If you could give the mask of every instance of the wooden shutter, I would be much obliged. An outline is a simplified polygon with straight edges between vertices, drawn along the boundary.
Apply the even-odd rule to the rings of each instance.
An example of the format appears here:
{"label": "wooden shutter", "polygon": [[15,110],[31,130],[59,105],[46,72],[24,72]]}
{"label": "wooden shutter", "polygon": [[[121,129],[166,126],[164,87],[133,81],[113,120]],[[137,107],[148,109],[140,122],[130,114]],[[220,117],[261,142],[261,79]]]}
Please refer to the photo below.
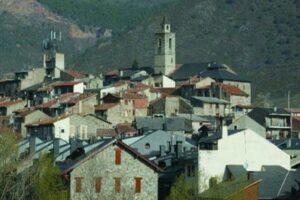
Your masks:
{"label": "wooden shutter", "polygon": [[121,192],[121,178],[119,177],[115,177],[115,192]]}
{"label": "wooden shutter", "polygon": [[140,177],[135,177],[135,193],[140,193],[141,191],[141,182],[142,178]]}
{"label": "wooden shutter", "polygon": [[117,148],[115,150],[115,163],[116,165],[120,165],[121,163],[121,149]]}
{"label": "wooden shutter", "polygon": [[80,193],[82,188],[81,187],[81,183],[82,177],[75,177],[75,191],[76,193]]}
{"label": "wooden shutter", "polygon": [[101,177],[95,177],[95,192],[97,193],[101,192],[101,181],[102,181]]}

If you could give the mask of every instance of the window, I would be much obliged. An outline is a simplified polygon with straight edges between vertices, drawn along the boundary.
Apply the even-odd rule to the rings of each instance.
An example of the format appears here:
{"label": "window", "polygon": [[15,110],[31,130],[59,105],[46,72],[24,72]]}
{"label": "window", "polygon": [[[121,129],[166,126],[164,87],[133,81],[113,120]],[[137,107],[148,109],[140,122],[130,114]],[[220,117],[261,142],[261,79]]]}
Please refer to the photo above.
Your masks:
{"label": "window", "polygon": [[150,144],[148,143],[145,144],[145,149],[150,149]]}
{"label": "window", "polygon": [[81,137],[82,139],[86,139],[87,137],[87,125],[81,125],[80,127],[81,131],[80,129],[81,133]]}
{"label": "window", "polygon": [[173,48],[172,47],[172,39],[170,37],[169,42],[169,49]]}
{"label": "window", "polygon": [[141,179],[143,178],[139,177],[135,177],[135,193],[141,193]]}
{"label": "window", "polygon": [[102,181],[101,177],[95,177],[95,192],[98,193],[101,191],[101,179]]}
{"label": "window", "polygon": [[63,129],[61,129],[60,132],[63,133],[66,131]]}
{"label": "window", "polygon": [[187,177],[194,177],[195,175],[195,165],[188,165],[187,168]]}
{"label": "window", "polygon": [[121,179],[122,178],[118,177],[113,178],[115,179],[115,192],[119,192],[117,193],[121,192]]}
{"label": "window", "polygon": [[81,183],[82,177],[75,177],[75,188],[76,186],[75,191],[76,193],[80,193],[82,188],[81,187]]}
{"label": "window", "polygon": [[115,150],[115,163],[116,165],[120,165],[121,163],[121,149],[117,148]]}
{"label": "window", "polygon": [[158,48],[161,49],[162,43],[162,41],[159,37],[158,42]]}

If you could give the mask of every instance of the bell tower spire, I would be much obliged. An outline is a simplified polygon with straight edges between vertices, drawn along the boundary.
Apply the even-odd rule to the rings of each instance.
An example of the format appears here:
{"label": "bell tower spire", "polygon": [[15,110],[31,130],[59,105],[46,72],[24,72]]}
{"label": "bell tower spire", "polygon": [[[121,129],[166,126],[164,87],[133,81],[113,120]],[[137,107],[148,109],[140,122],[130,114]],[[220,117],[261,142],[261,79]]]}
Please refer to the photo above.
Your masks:
{"label": "bell tower spire", "polygon": [[161,23],[161,30],[155,34],[156,45],[155,50],[154,66],[154,70],[156,74],[162,74],[167,75],[174,71],[176,66],[176,60],[175,37],[175,33],[171,32],[171,25],[167,17],[163,17],[163,19]]}

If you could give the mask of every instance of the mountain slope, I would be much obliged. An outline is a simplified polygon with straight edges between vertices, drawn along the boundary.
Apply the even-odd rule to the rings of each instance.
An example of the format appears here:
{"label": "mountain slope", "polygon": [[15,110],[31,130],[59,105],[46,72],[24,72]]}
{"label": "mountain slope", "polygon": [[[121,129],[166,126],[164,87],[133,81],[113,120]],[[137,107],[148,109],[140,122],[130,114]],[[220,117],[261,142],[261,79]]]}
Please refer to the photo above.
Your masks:
{"label": "mountain slope", "polygon": [[63,49],[66,55],[68,65],[74,66],[96,73],[115,67],[130,66],[133,60],[137,59],[140,65],[153,65],[154,33],[159,30],[160,21],[163,15],[167,15],[172,23],[172,30],[176,33],[177,55],[177,63],[214,61],[230,65],[253,80],[254,95],[261,94],[266,100],[282,105],[286,105],[286,91],[291,89],[293,104],[299,106],[300,91],[298,87],[299,78],[295,75],[298,70],[300,62],[300,1],[294,0],[268,0],[264,1],[232,0],[191,0],[187,1],[173,0],[83,0],[26,0],[0,0],[0,27],[4,34],[0,35],[1,46],[4,50],[0,50],[0,64],[1,70],[16,69],[28,65],[41,66],[41,51],[40,44],[51,29],[62,30],[64,38]]}

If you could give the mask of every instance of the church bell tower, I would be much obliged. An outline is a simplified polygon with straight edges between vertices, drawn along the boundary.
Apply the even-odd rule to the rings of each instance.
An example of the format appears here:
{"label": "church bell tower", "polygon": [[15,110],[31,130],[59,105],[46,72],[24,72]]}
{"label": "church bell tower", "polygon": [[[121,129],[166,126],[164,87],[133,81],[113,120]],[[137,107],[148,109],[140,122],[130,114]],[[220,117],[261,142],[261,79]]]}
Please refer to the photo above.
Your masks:
{"label": "church bell tower", "polygon": [[162,74],[167,75],[174,71],[176,66],[176,62],[175,37],[175,33],[171,32],[171,27],[170,22],[166,19],[168,18],[164,17],[161,24],[161,28],[160,32],[156,33],[155,36],[156,44],[155,49],[154,68],[155,74]]}

